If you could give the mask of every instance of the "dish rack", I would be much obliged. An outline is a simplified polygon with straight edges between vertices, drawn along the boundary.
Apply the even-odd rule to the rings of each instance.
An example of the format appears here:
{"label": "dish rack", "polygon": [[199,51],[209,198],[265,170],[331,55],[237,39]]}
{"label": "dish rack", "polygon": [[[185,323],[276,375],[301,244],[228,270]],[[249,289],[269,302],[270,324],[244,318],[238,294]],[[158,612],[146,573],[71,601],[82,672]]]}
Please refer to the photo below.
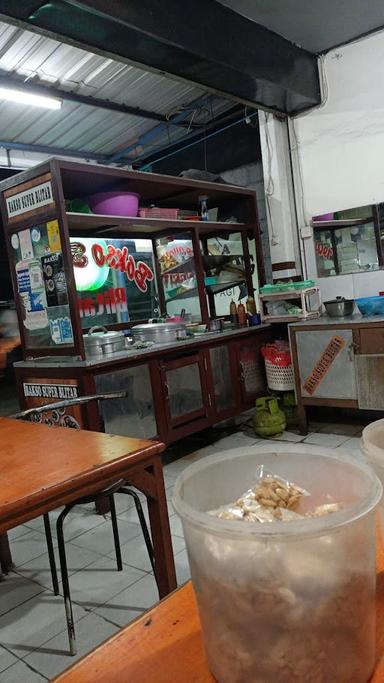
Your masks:
{"label": "dish rack", "polygon": [[[283,291],[267,292],[260,292],[261,318],[263,322],[288,322],[313,319],[320,317],[321,311],[321,304],[320,287],[316,285],[302,288],[297,287]],[[272,315],[268,313],[266,303],[273,301],[285,301],[294,299],[300,299],[300,306],[302,310],[301,314]]]}

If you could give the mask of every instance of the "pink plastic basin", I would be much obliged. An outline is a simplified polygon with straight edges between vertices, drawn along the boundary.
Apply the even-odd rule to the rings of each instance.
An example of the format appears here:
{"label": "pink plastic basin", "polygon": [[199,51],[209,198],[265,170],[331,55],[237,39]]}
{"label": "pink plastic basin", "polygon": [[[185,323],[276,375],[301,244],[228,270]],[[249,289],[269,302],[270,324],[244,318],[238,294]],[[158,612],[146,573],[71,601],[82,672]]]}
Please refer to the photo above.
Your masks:
{"label": "pink plastic basin", "polygon": [[136,217],[138,214],[139,201],[140,195],[136,193],[128,192],[122,192],[110,191],[95,194],[87,198],[92,211],[97,214],[111,215],[132,217]]}

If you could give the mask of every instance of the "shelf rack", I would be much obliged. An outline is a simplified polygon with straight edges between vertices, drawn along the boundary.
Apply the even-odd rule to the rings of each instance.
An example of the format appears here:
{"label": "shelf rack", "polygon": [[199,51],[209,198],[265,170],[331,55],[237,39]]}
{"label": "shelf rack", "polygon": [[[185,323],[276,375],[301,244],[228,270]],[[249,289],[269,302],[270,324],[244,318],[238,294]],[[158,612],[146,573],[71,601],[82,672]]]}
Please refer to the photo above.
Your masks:
{"label": "shelf rack", "polygon": [[[320,286],[314,286],[306,288],[266,294],[260,294],[261,312],[261,318],[263,322],[289,322],[314,319],[320,317],[321,311],[321,307]],[[300,300],[301,304],[302,314],[272,315],[267,313],[265,304],[269,301],[278,301],[295,300]],[[309,297],[316,296],[315,307],[309,308],[310,302]]]}

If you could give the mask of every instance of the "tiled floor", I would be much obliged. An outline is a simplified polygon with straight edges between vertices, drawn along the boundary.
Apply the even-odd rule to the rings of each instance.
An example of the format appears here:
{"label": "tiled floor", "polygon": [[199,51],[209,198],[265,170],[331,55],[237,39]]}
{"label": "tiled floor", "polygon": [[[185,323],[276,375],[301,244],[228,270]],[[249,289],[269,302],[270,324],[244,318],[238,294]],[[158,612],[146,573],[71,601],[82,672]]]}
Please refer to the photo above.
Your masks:
{"label": "tiled floor", "polygon": [[[79,653],[80,657],[142,613],[157,600],[156,588],[132,500],[129,496],[120,494],[116,497],[124,567],[122,572],[116,572],[111,524],[110,520],[96,515],[88,508],[75,509],[69,516],[66,527],[67,551]],[[0,683],[36,683],[49,680],[74,662],[75,658],[67,655],[67,636],[62,598],[53,595],[41,518],[11,531],[10,535],[16,568],[0,585]],[[174,459],[163,468],[168,501],[178,583],[183,584],[190,576],[181,523],[173,511],[171,500],[173,485],[178,475],[191,463],[215,453],[232,448],[269,449],[272,445],[279,450],[301,448],[312,449],[320,446],[342,449],[357,457],[362,457],[359,446],[362,424],[313,424],[307,437],[291,432],[285,432],[283,436],[273,441],[260,440],[253,433],[250,425],[239,420],[237,430],[209,443],[203,438],[197,442],[199,447],[176,459],[178,448],[170,449],[171,455],[167,453],[166,460]],[[57,516],[57,512],[51,515],[53,523]]]}

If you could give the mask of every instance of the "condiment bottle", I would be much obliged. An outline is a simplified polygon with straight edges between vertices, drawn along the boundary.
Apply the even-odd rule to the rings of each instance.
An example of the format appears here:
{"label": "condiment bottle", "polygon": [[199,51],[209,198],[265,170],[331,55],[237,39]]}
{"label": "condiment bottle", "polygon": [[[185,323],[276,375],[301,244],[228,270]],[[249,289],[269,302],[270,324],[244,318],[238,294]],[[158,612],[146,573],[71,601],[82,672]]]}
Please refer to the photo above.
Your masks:
{"label": "condiment bottle", "polygon": [[241,303],[240,303],[237,308],[238,322],[240,327],[242,327],[246,326],[247,319],[246,314],[245,306]]}
{"label": "condiment bottle", "polygon": [[248,311],[249,315],[255,315],[256,313],[256,304],[254,299],[252,296],[248,296],[246,303],[247,313]]}
{"label": "condiment bottle", "polygon": [[236,304],[233,299],[232,299],[230,303],[230,320],[233,325],[237,326],[238,324],[238,317]]}
{"label": "condiment bottle", "polygon": [[207,195],[200,195],[198,198],[200,206],[200,212],[201,220],[203,221],[207,221],[209,220],[208,213],[208,209],[207,205],[208,197]]}

